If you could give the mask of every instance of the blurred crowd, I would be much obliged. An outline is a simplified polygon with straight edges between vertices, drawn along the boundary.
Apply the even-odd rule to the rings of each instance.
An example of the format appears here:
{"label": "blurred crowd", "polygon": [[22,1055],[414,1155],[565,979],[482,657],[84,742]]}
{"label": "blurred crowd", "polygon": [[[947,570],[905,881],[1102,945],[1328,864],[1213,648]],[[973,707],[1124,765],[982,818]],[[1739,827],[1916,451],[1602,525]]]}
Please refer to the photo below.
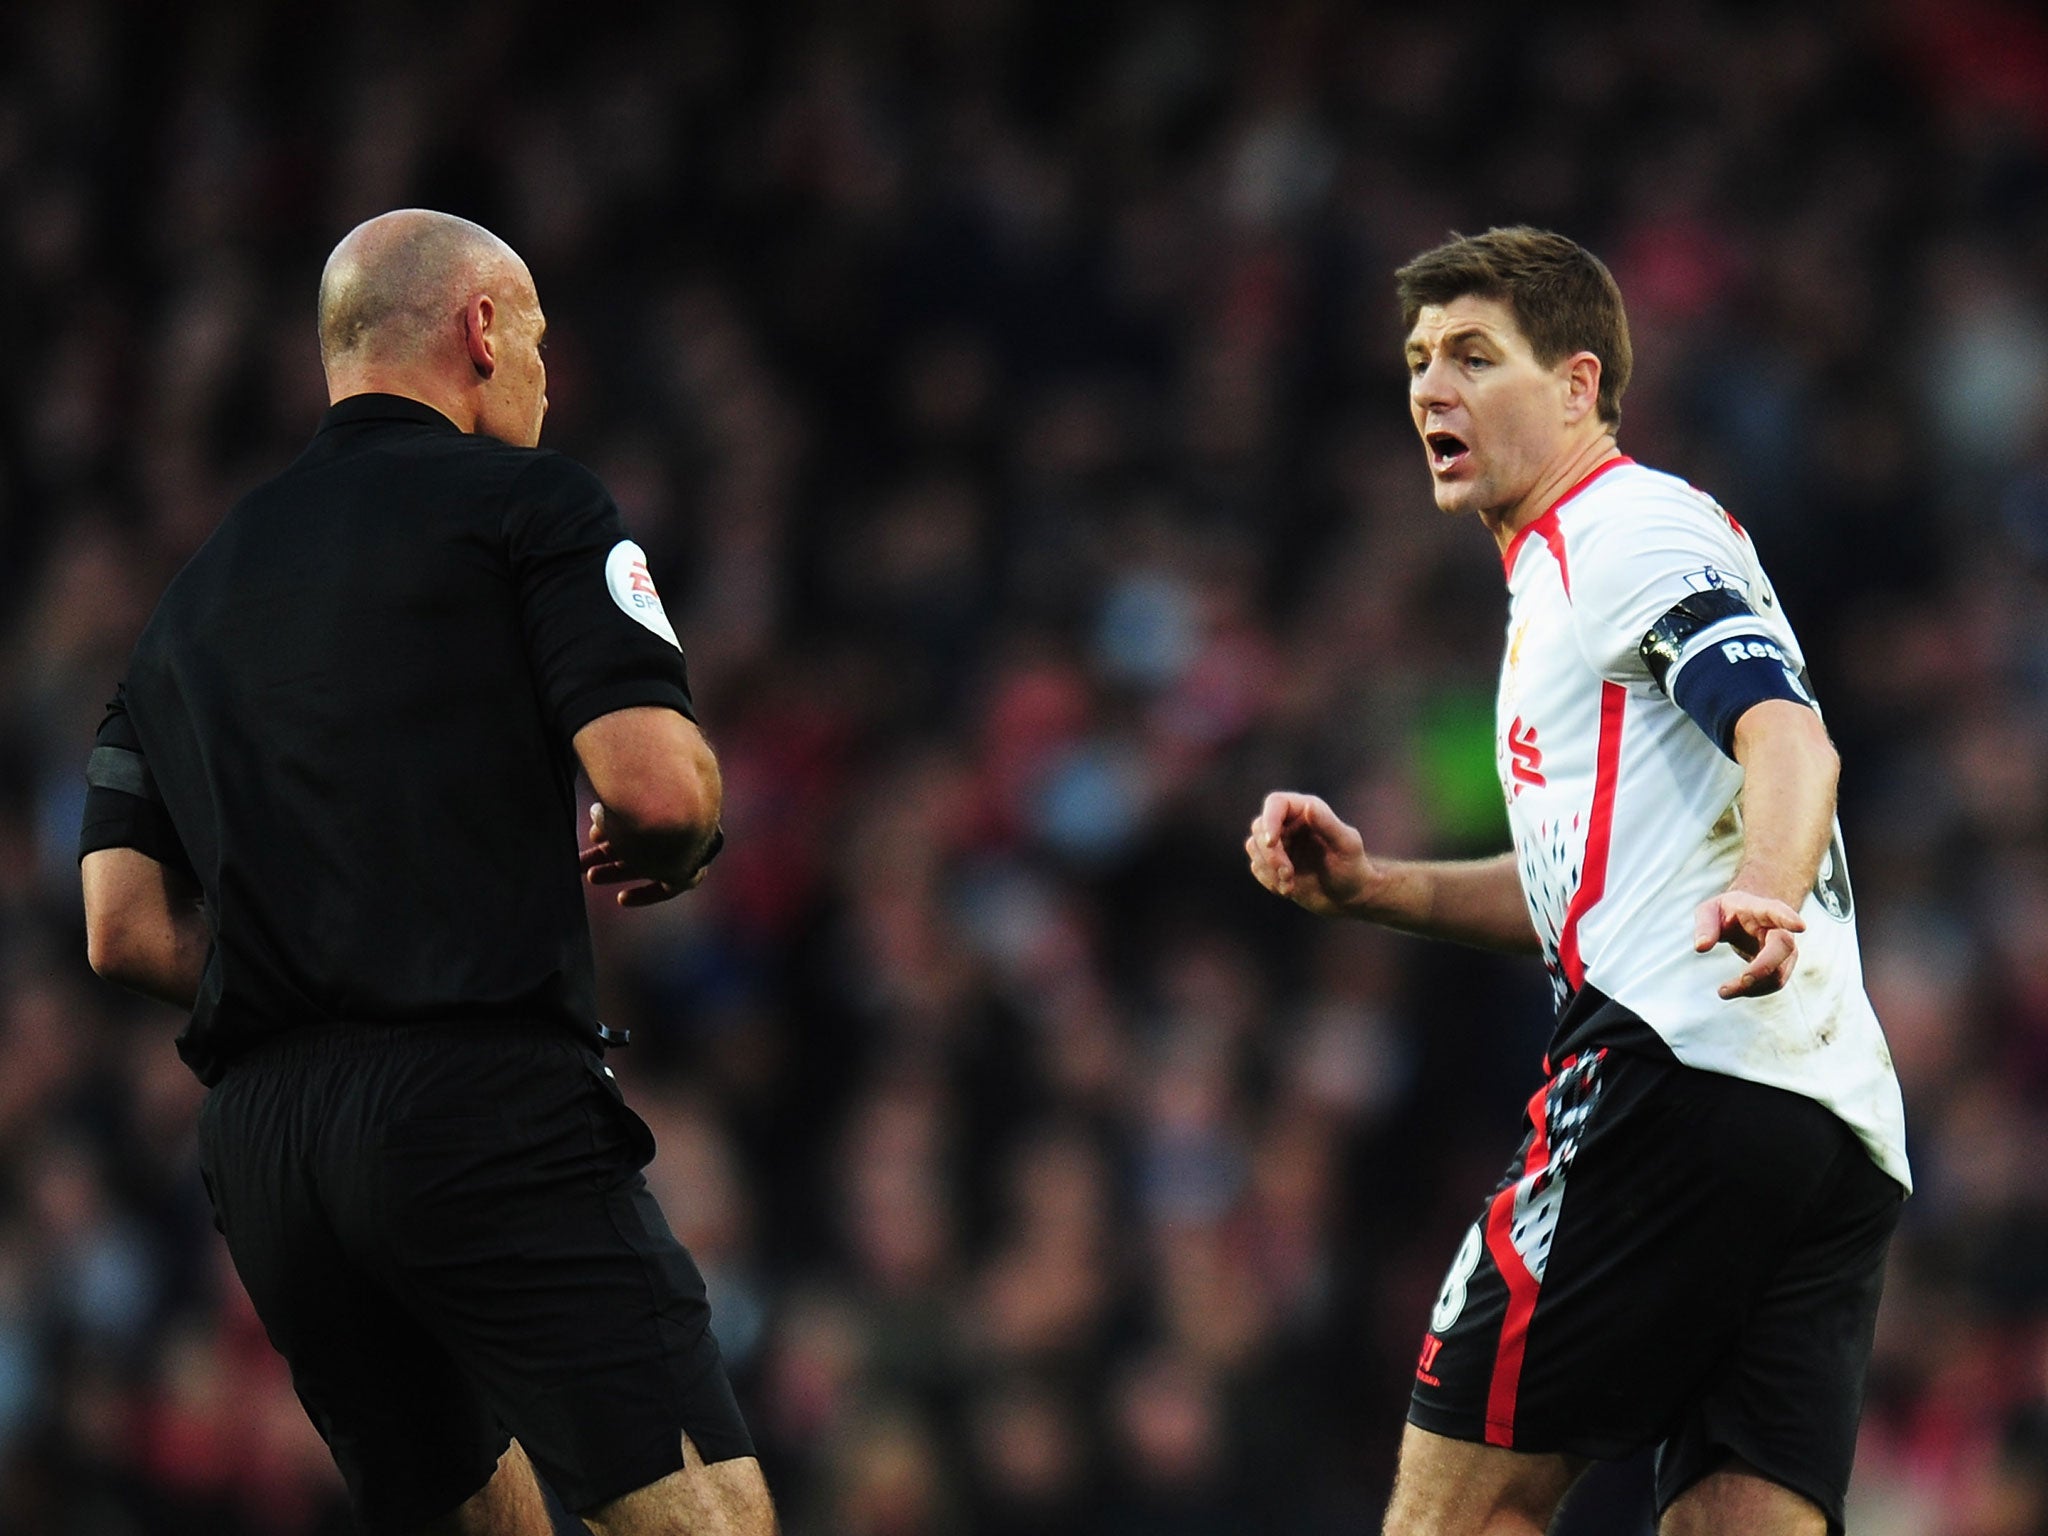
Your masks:
{"label": "blurred crowd", "polygon": [[[90,736],[155,595],[237,495],[294,457],[323,409],[312,300],[326,250],[363,216],[418,203],[482,220],[528,257],[550,317],[550,442],[598,470],[652,558],[728,783],[728,852],[696,895],[646,912],[596,910],[607,1021],[636,1035],[613,1062],[661,1144],[649,1176],[697,1259],[790,1536],[1309,1536],[1376,1529],[1426,1310],[1459,1236],[1512,1153],[1551,1017],[1538,967],[1314,921],[1253,886],[1239,844],[1266,790],[1323,792],[1386,853],[1484,853],[1504,846],[1490,719],[1505,600],[1485,532],[1438,517],[1406,416],[1390,270],[1448,233],[1524,221],[1565,230],[1608,259],[1629,302],[1637,359],[1622,447],[1711,490],[1750,528],[1802,635],[1845,766],[1841,796],[1869,982],[1904,1081],[1917,1177],[1889,1279],[1850,1521],[1859,1536],[2024,1536],[2048,1531],[2048,336],[2048,24],[2004,0],[1386,9],[1327,0],[942,0],[612,7],[370,1],[343,9],[33,0],[0,12],[0,461],[0,1536],[328,1536],[349,1529],[332,1470],[223,1257],[193,1159],[198,1088],[170,1050],[177,1019],[87,971],[73,854]],[[1571,1530],[1647,1531],[1640,1467],[1588,1487]]]}

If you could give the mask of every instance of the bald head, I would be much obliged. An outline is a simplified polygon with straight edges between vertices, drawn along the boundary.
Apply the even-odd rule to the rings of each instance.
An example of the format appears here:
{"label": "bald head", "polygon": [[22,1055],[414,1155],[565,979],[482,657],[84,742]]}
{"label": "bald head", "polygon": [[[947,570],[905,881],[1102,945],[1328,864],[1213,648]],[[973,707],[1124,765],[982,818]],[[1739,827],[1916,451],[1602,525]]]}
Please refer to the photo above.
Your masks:
{"label": "bald head", "polygon": [[323,270],[318,301],[321,356],[332,400],[360,393],[394,393],[429,403],[462,428],[520,443],[536,443],[546,407],[544,370],[537,350],[546,328],[531,274],[517,253],[495,234],[468,220],[431,210],[406,209],[380,215],[356,227],[337,244]]}
{"label": "bald head", "polygon": [[531,278],[519,256],[496,235],[469,220],[429,210],[409,209],[383,214],[356,227],[333,250],[322,273],[318,319],[323,365],[332,373],[339,362],[394,364],[424,359],[438,348],[454,353],[462,347],[460,316],[473,292],[509,284],[531,291]]}

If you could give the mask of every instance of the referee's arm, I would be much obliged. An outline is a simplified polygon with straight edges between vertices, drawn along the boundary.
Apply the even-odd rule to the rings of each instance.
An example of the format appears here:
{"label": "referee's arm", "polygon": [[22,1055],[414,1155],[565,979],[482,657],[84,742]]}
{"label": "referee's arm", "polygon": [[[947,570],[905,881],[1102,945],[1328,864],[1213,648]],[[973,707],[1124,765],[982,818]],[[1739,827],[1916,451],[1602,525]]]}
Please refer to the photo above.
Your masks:
{"label": "referee's arm", "polygon": [[620,905],[640,905],[677,895],[698,883],[721,844],[722,779],[715,756],[697,724],[677,710],[659,706],[636,706],[606,713],[576,731],[572,743],[596,794],[591,847],[583,856],[587,876],[594,885],[633,883],[618,895]]}
{"label": "referee's arm", "polygon": [[188,1011],[195,1003],[213,937],[189,856],[170,818],[127,709],[125,683],[107,707],[86,766],[86,792],[79,848],[89,963],[100,977]]}
{"label": "referee's arm", "polygon": [[109,847],[86,853],[81,860],[89,964],[100,977],[188,1011],[196,998],[211,939],[198,886],[190,876],[130,847]]}

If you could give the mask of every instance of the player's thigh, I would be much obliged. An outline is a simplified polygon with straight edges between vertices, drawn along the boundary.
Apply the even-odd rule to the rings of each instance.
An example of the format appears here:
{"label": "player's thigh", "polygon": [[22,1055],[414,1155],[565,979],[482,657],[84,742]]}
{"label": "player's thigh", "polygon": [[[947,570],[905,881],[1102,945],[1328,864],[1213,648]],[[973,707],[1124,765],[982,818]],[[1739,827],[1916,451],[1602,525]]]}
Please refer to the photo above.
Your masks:
{"label": "player's thigh", "polygon": [[673,1235],[640,1173],[653,1142],[595,1056],[564,1035],[521,1053],[517,1074],[436,1095],[448,1112],[396,1129],[385,1145],[381,1204],[401,1293],[441,1339],[565,1505],[581,1515],[686,1469],[682,1445],[687,1435],[712,1467],[754,1453],[721,1361],[700,1272]]}
{"label": "player's thigh", "polygon": [[749,1456],[707,1463],[687,1436],[682,1443],[684,1467],[648,1485],[613,1500],[583,1515],[585,1523],[596,1536],[774,1536],[777,1526],[771,1499],[758,1460]]}
{"label": "player's thigh", "polygon": [[1568,1492],[1589,1464],[1583,1459],[1561,1455],[1520,1452],[1435,1435],[1410,1423],[1404,1433],[1394,1487],[1384,1526],[1385,1536],[1505,1536],[1520,1532],[1544,1532]]}

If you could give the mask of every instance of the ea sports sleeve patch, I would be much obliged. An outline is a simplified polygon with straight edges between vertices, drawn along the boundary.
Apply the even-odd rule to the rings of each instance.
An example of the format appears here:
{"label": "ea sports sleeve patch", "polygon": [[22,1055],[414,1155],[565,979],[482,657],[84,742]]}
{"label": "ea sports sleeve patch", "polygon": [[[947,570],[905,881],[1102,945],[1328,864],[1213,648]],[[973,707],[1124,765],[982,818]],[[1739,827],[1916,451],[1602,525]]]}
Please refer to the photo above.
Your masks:
{"label": "ea sports sleeve patch", "polygon": [[1781,699],[1817,708],[1792,658],[1779,642],[1767,635],[1744,596],[1726,588],[1693,593],[1673,606],[1642,638],[1639,651],[1653,681],[1732,759],[1735,726],[1747,709],[1767,699]]}
{"label": "ea sports sleeve patch", "polygon": [[594,474],[560,454],[540,453],[513,484],[505,531],[519,598],[521,621],[538,688],[551,716],[567,737],[602,714],[637,705],[665,706],[695,719],[685,660],[639,546],[628,537],[616,504]]}

